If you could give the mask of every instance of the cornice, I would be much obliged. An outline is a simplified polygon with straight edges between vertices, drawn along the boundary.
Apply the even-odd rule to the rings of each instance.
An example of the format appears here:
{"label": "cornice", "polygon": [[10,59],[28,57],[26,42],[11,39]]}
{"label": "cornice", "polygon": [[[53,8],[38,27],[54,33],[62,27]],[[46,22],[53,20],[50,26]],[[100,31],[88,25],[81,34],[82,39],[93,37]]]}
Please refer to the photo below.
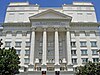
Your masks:
{"label": "cornice", "polygon": [[100,23],[92,22],[71,22],[70,26],[74,27],[79,26],[80,27],[85,26],[87,27],[98,26],[99,28],[100,24]]}
{"label": "cornice", "polygon": [[12,27],[31,27],[31,23],[3,23],[2,26],[5,27],[5,26]]}

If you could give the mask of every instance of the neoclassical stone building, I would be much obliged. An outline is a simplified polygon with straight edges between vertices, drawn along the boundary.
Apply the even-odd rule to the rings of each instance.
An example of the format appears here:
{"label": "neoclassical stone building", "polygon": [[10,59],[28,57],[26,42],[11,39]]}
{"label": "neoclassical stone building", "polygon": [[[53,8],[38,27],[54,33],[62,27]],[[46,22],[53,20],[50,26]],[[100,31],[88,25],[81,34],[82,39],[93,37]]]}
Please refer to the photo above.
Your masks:
{"label": "neoclassical stone building", "polygon": [[83,65],[87,62],[90,61],[95,62],[99,62],[99,56],[97,52],[98,49],[100,49],[100,37],[99,28],[100,24],[98,23],[97,22],[95,11],[93,4],[89,2],[73,2],[73,4],[65,4],[61,6],[63,7],[40,7],[39,5],[35,4],[30,4],[27,2],[18,2],[14,3],[10,3],[7,9],[6,14],[5,21],[0,28],[0,39],[3,39],[3,43],[2,49],[3,47],[10,48],[8,47],[13,47],[16,49],[16,53],[19,55],[21,63],[20,64],[21,68],[20,69],[21,75],[42,75],[40,74],[47,75],[73,75],[74,68],[78,66]]}

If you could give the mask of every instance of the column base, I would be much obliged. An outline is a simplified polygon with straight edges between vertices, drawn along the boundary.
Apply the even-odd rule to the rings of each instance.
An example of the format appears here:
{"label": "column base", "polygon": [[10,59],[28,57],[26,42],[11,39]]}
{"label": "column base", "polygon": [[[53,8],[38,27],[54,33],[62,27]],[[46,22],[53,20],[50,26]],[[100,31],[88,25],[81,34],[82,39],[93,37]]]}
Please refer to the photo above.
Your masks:
{"label": "column base", "polygon": [[34,65],[30,64],[28,66],[28,71],[34,71]]}
{"label": "column base", "polygon": [[69,65],[67,65],[67,71],[75,71],[73,69],[73,65],[71,64]]}
{"label": "column base", "polygon": [[60,71],[60,65],[55,65],[55,71]]}
{"label": "column base", "polygon": [[41,71],[47,71],[47,65],[44,65],[44,63],[41,67]]}
{"label": "column base", "polygon": [[22,67],[19,69],[19,72],[24,72],[24,66],[20,66]]}

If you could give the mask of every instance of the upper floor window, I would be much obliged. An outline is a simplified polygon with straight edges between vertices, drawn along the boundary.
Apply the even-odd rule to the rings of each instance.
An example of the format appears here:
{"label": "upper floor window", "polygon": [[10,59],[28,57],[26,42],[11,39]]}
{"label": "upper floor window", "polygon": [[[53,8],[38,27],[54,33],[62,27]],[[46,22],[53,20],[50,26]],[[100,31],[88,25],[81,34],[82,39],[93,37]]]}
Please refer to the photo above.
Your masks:
{"label": "upper floor window", "polygon": [[76,42],[71,42],[71,46],[74,47],[76,47]]}
{"label": "upper floor window", "polygon": [[15,42],[15,46],[17,47],[21,47],[21,43],[23,42]]}
{"label": "upper floor window", "polygon": [[8,14],[13,16],[14,14],[15,13],[10,13]]}
{"label": "upper floor window", "polygon": [[75,33],[71,33],[71,37],[75,37]]}
{"label": "upper floor window", "polygon": [[77,7],[77,10],[81,10],[81,7]]}
{"label": "upper floor window", "polygon": [[98,61],[99,63],[99,58],[93,58],[93,62],[97,63]]}
{"label": "upper floor window", "polygon": [[92,13],[87,13],[87,15],[92,15]]}
{"label": "upper floor window", "polygon": [[30,50],[25,50],[25,55],[29,55],[30,54]]}
{"label": "upper floor window", "polygon": [[76,55],[76,50],[71,50],[71,54],[74,55]]}
{"label": "upper floor window", "polygon": [[80,37],[85,37],[85,33],[80,33],[80,35],[79,33]]}
{"label": "upper floor window", "polygon": [[20,55],[21,50],[16,50],[16,54]]}
{"label": "upper floor window", "polygon": [[43,44],[44,43],[40,42],[39,46],[42,46]]}
{"label": "upper floor window", "polygon": [[26,64],[30,63],[29,62],[29,58],[24,58]]}
{"label": "upper floor window", "polygon": [[82,15],[84,13],[77,13],[77,15]]}
{"label": "upper floor window", "polygon": [[77,58],[72,58],[72,63],[75,64],[77,63]]}
{"label": "upper floor window", "polygon": [[24,15],[24,13],[19,13],[19,15]]}
{"label": "upper floor window", "polygon": [[91,41],[91,47],[97,47],[97,42],[95,41]]}
{"label": "upper floor window", "polygon": [[88,62],[88,58],[82,58],[82,63],[87,63]]}
{"label": "upper floor window", "polygon": [[98,53],[96,49],[93,49],[92,51],[92,55],[98,55]]}
{"label": "upper floor window", "polygon": [[88,55],[87,50],[81,50],[81,54],[83,55],[87,55],[87,53]]}
{"label": "upper floor window", "polygon": [[30,42],[26,42],[26,47],[29,47],[30,46]]}
{"label": "upper floor window", "polygon": [[6,41],[5,43],[5,47],[10,47],[11,45],[11,41]]}
{"label": "upper floor window", "polygon": [[60,46],[62,46],[62,42],[60,40],[59,45]]}
{"label": "upper floor window", "polygon": [[86,46],[86,41],[81,41],[80,44],[81,47],[86,47],[87,45]]}
{"label": "upper floor window", "polygon": [[95,33],[90,33],[90,37],[95,37]]}

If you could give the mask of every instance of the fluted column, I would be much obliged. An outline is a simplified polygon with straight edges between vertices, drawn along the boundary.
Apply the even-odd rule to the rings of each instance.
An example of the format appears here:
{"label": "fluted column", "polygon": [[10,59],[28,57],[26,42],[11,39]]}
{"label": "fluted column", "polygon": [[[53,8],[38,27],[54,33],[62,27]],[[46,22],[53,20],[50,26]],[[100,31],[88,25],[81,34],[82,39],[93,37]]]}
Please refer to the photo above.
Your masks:
{"label": "fluted column", "polygon": [[34,56],[35,44],[35,28],[32,28],[31,41],[30,54],[30,58],[29,67],[28,71],[33,71],[34,69]]}
{"label": "fluted column", "polygon": [[66,39],[67,49],[67,70],[69,71],[73,71],[73,68],[71,55],[71,40],[69,28],[68,27],[66,33],[66,37],[67,41]]}
{"label": "fluted column", "polygon": [[60,67],[59,60],[59,45],[58,32],[58,28],[56,28],[55,31],[55,71],[60,71]]}
{"label": "fluted column", "polygon": [[44,28],[43,35],[43,48],[42,61],[42,71],[46,71],[47,70],[46,67],[46,60],[47,56],[46,58],[47,53],[46,55],[47,51],[47,35],[46,28]]}

